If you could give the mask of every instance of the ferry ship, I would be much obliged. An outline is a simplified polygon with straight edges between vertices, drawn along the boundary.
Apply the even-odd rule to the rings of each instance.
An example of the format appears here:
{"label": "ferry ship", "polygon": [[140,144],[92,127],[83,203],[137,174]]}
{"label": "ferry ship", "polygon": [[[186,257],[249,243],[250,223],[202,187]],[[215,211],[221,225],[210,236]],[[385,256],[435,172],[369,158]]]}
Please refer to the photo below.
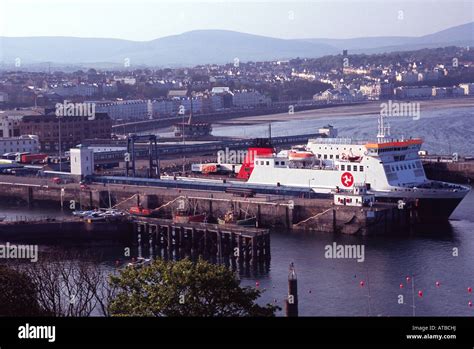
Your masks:
{"label": "ferry ship", "polygon": [[[254,157],[254,163],[248,174],[248,184],[307,188],[322,195],[331,195],[342,189],[351,189],[355,183],[363,183],[368,187],[368,192],[374,194],[377,201],[395,202],[403,206],[409,201],[415,205],[419,221],[430,222],[448,219],[457,206],[470,190],[469,186],[431,180],[426,177],[421,160],[418,153],[423,143],[422,139],[394,139],[390,137],[390,127],[385,124],[384,117],[380,115],[377,138],[375,142],[359,141],[346,138],[324,138],[310,139],[304,149],[298,148],[292,151],[283,151],[277,154],[257,153]],[[300,152],[301,156],[295,156],[295,152]],[[314,153],[309,157],[308,152]]]}

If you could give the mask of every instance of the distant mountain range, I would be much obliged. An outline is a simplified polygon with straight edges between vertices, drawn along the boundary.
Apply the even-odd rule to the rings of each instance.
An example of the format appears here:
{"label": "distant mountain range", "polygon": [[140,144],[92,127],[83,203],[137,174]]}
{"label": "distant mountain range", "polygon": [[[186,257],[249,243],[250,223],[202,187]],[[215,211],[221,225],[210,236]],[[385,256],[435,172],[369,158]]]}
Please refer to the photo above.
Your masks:
{"label": "distant mountain range", "polygon": [[127,58],[132,66],[172,67],[181,66],[192,66],[200,64],[233,62],[236,57],[242,62],[251,61],[260,61],[280,59],[320,57],[326,55],[341,53],[342,49],[348,49],[350,53],[375,53],[414,50],[424,48],[455,46],[474,46],[474,22],[419,37],[372,37],[345,39],[281,39],[224,30],[198,30],[145,42],[115,39],[63,37],[0,37],[0,63],[5,67],[12,67],[17,57],[21,59],[22,65],[39,65],[49,63],[56,65],[91,66],[118,68],[123,67]]}

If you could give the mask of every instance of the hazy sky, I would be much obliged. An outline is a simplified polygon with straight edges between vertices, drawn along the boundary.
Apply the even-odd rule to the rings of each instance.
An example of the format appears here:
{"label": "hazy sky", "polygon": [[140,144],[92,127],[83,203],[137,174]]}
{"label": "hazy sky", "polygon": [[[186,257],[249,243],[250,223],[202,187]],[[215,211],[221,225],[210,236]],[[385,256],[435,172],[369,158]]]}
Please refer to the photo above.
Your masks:
{"label": "hazy sky", "polygon": [[454,26],[474,21],[474,0],[414,0],[408,1],[378,0],[284,1],[275,0],[261,1],[239,1],[223,0],[219,1],[143,0],[0,0],[0,36],[65,36],[118,38],[136,40],[148,40],[198,29],[224,29],[282,38],[308,38],[312,37],[343,38],[366,36],[418,36],[428,34]]}

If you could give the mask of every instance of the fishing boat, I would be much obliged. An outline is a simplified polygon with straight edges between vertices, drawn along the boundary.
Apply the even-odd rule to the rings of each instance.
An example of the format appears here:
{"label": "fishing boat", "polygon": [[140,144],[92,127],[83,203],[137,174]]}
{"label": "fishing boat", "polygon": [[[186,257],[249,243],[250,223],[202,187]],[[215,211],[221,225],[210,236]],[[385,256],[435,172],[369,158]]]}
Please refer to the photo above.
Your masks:
{"label": "fishing boat", "polygon": [[235,219],[234,215],[232,211],[228,211],[224,216],[223,218],[218,218],[218,224],[221,225],[227,225],[231,224],[233,225],[244,226],[255,227],[257,221],[256,216],[251,217],[247,217],[243,219]]}
{"label": "fishing boat", "polygon": [[132,215],[138,216],[149,217],[153,215],[153,210],[145,208],[144,208],[140,205],[138,206],[136,206],[130,207],[129,212]]}
{"label": "fishing boat", "polygon": [[173,222],[176,223],[184,224],[189,223],[200,223],[205,222],[207,216],[205,213],[199,214],[189,214],[188,211],[184,210],[177,210],[173,215]]}

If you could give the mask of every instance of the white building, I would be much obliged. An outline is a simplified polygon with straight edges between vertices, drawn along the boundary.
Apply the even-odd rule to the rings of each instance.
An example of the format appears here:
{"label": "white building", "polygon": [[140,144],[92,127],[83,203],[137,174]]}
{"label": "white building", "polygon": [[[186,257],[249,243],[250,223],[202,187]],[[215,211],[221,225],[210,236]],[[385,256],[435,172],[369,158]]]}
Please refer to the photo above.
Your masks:
{"label": "white building", "polygon": [[38,137],[33,135],[22,135],[24,136],[16,137],[0,138],[0,154],[19,152],[38,153],[40,148],[39,141]]}
{"label": "white building", "polygon": [[176,112],[175,107],[173,102],[169,100],[161,100],[157,101],[153,101],[153,114],[158,116],[169,115],[170,115]]}
{"label": "white building", "polygon": [[271,102],[271,100],[257,91],[251,91],[243,90],[241,91],[234,91],[233,100],[233,105],[236,107],[241,107],[241,108],[261,106],[268,106]]}
{"label": "white building", "polygon": [[321,128],[319,128],[318,133],[322,135],[324,135],[329,138],[336,138],[338,134],[338,131],[332,125],[328,124],[329,125],[324,126]]}
{"label": "white building", "polygon": [[107,113],[111,119],[116,120],[129,120],[131,121],[148,119],[147,100],[127,100],[125,101],[88,101],[88,103],[95,103],[95,109],[97,113]]}
{"label": "white building", "polygon": [[75,96],[91,97],[98,94],[99,90],[98,86],[95,84],[80,84],[78,85],[71,85],[59,86],[52,88],[52,91],[62,97],[67,98]]}
{"label": "white building", "polygon": [[395,89],[395,95],[396,97],[401,99],[414,98],[431,98],[433,94],[433,90],[432,87],[424,86],[419,87],[415,86],[402,86],[404,87],[399,87]]}
{"label": "white building", "polygon": [[94,171],[94,153],[93,149],[90,149],[86,147],[80,147],[76,148],[70,148],[70,154],[71,174],[75,175],[79,175],[82,177],[92,175]]}
{"label": "white building", "polygon": [[20,133],[20,125],[22,116],[20,115],[10,115],[4,114],[4,112],[0,113],[0,138],[5,137],[16,137],[20,136],[19,131]]}
{"label": "white building", "polygon": [[9,101],[8,94],[5,92],[0,92],[0,104],[3,103],[7,103]]}
{"label": "white building", "polygon": [[429,71],[423,72],[418,74],[418,81],[424,81],[428,82],[432,81],[436,81],[439,79],[440,75],[439,71],[435,70],[433,71]]}
{"label": "white building", "polygon": [[374,204],[375,200],[375,195],[368,193],[365,184],[354,184],[353,190],[337,190],[334,194],[334,204],[336,205],[357,206],[361,207],[362,206],[370,206]]}
{"label": "white building", "polygon": [[474,83],[463,83],[458,86],[463,89],[465,95],[474,95]]}
{"label": "white building", "polygon": [[396,76],[396,80],[401,82],[408,83],[414,83],[419,81],[419,74],[416,72],[408,71],[410,72],[405,72],[397,74]]}

